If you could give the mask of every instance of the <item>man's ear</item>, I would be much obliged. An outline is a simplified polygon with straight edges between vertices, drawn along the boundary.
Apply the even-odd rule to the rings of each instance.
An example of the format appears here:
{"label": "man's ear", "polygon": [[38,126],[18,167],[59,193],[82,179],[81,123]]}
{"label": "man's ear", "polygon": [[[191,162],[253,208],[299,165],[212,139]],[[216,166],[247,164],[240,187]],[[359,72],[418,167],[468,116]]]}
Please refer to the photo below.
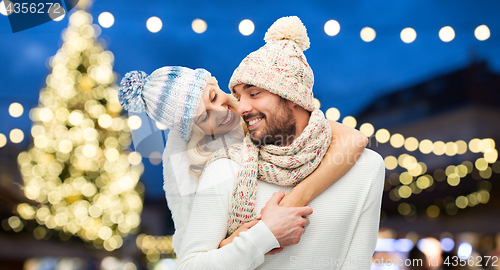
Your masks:
{"label": "man's ear", "polygon": [[290,109],[293,109],[296,105],[297,107],[297,104],[289,100],[287,100],[288,105]]}

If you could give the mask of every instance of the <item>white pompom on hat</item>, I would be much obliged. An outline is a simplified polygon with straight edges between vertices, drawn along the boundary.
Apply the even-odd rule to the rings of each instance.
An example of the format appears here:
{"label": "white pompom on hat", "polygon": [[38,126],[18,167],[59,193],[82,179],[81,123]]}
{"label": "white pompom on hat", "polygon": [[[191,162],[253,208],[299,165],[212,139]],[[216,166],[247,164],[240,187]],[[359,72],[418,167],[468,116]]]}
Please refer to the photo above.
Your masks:
{"label": "white pompom on hat", "polygon": [[306,29],[300,19],[297,16],[281,17],[270,27],[265,35],[266,44],[258,50],[251,53],[244,59],[233,73],[229,83],[229,88],[233,94],[234,86],[241,84],[247,84],[256,86],[278,95],[297,104],[307,110],[312,111],[315,109],[312,89],[314,82],[314,75],[303,52],[309,48],[310,44]]}

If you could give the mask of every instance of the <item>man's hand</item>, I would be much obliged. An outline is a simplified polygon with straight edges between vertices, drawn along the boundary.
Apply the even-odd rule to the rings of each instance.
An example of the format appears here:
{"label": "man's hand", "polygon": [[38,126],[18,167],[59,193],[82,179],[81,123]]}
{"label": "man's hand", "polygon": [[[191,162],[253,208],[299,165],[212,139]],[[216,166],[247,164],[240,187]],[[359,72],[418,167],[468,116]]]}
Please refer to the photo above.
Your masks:
{"label": "man's hand", "polygon": [[261,211],[261,219],[271,231],[276,238],[282,248],[283,247],[290,246],[299,243],[301,235],[304,233],[304,228],[310,224],[310,219],[303,217],[312,214],[313,211],[311,207],[282,207],[278,205],[281,200],[286,194],[283,190],[273,194],[273,195],[266,204],[266,205]]}

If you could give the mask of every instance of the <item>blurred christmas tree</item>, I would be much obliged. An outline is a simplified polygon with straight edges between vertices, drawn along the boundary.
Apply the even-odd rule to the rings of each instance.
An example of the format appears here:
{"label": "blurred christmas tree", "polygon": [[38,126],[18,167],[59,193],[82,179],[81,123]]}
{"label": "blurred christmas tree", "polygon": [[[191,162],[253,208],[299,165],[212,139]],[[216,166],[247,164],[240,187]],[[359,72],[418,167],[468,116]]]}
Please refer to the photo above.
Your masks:
{"label": "blurred christmas tree", "polygon": [[96,39],[100,31],[99,25],[92,25],[92,16],[81,9],[70,15],[68,28],[63,31],[62,36],[64,43],[55,56],[50,59],[51,73],[46,79],[47,86],[40,93],[39,106],[31,111],[30,116],[34,122],[31,131],[34,143],[28,151],[20,153],[18,161],[25,185],[24,190],[26,197],[39,203],[36,207],[25,204],[18,205],[17,210],[20,217],[27,220],[35,220],[40,226],[34,230],[35,237],[42,238],[48,228],[60,231],[62,235],[75,235],[99,248],[103,247],[109,251],[120,248],[123,243],[123,237],[136,230],[140,222],[140,214],[142,210],[142,200],[138,191],[137,183],[143,171],[140,154],[126,151],[131,142],[130,129],[126,118],[119,115],[122,109],[117,98],[116,76],[113,72],[112,65],[114,57],[110,51],[106,51]]}

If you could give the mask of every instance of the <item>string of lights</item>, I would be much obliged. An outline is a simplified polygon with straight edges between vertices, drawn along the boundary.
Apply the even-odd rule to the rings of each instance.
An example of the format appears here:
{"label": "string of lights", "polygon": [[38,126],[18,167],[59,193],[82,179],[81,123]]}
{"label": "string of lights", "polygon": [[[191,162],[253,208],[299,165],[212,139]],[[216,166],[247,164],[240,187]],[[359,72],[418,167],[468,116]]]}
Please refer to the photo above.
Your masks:
{"label": "string of lights", "polygon": [[[339,34],[341,29],[341,26],[339,22],[335,20],[330,20],[325,22],[323,28],[325,33],[329,36],[335,36]],[[238,23],[238,29],[241,34],[245,36],[251,35],[255,29],[255,25],[253,21],[249,19],[244,19]],[[147,19],[146,24],[147,29],[152,33],[158,33],[163,27],[163,23],[161,19],[155,15]],[[450,26],[444,26],[438,30],[438,37],[444,42],[449,42],[453,40],[456,34],[454,29]],[[410,27],[406,27],[400,31],[400,38],[405,43],[411,43],[415,41],[417,37],[417,33],[415,29]],[[365,42],[371,42],[376,39],[377,34],[376,30],[372,27],[366,26],[359,31],[360,38]],[[98,17],[99,25],[104,28],[111,28],[115,22],[114,16],[109,12],[102,12]],[[477,40],[484,41],[490,38],[491,34],[489,27],[483,24],[476,27],[474,31],[474,35]],[[197,17],[191,22],[191,27],[194,32],[200,34],[204,33],[208,29],[208,25],[206,21]],[[3,0],[0,4],[0,15],[9,16]],[[56,21],[61,21],[65,16],[63,15],[53,19]]]}

